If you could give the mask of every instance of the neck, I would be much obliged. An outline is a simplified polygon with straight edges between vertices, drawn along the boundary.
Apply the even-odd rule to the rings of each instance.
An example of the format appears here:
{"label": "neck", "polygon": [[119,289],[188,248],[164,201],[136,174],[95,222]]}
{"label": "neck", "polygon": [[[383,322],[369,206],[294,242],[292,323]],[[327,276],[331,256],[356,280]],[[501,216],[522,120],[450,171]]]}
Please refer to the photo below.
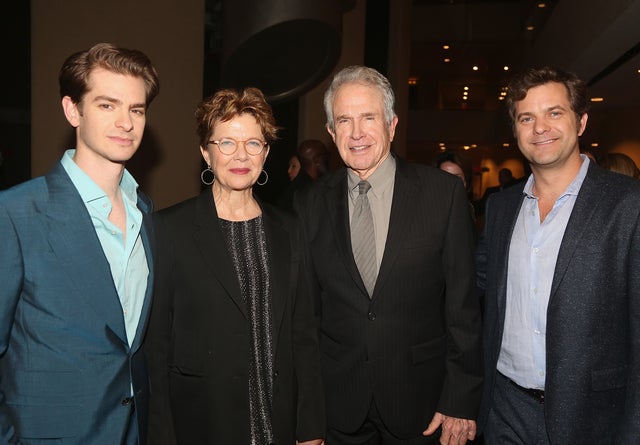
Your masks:
{"label": "neck", "polygon": [[550,199],[557,199],[567,188],[577,175],[582,165],[582,159],[578,154],[578,157],[567,163],[561,168],[542,168],[538,166],[531,166],[532,171],[534,178],[534,192],[535,196]]}
{"label": "neck", "polygon": [[112,202],[119,198],[119,187],[124,171],[124,163],[108,162],[101,158],[99,159],[95,157],[87,156],[82,152],[76,151],[74,158],[74,162],[104,191]]}
{"label": "neck", "polygon": [[259,216],[262,212],[260,207],[252,194],[252,189],[240,190],[230,190],[223,188],[216,180],[212,187],[212,193],[217,211],[219,217],[230,221],[245,221]]}

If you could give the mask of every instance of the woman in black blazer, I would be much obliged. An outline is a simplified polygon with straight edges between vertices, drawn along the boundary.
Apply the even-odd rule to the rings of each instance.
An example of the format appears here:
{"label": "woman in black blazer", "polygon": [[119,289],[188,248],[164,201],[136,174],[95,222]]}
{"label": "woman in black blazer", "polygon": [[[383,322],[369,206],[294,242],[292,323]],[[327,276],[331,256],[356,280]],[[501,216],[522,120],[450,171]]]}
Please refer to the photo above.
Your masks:
{"label": "woman in black blazer", "polygon": [[292,217],[258,201],[252,194],[252,185],[267,182],[263,166],[277,130],[271,109],[260,90],[249,88],[242,91],[222,90],[201,103],[196,111],[201,153],[208,167],[202,174],[202,181],[211,186],[200,195],[157,213],[155,223],[158,251],[154,300],[145,349],[149,359],[151,390],[149,436],[150,444],[239,444],[321,444],[324,433],[324,403],[319,364],[316,326],[303,274],[300,233]]}

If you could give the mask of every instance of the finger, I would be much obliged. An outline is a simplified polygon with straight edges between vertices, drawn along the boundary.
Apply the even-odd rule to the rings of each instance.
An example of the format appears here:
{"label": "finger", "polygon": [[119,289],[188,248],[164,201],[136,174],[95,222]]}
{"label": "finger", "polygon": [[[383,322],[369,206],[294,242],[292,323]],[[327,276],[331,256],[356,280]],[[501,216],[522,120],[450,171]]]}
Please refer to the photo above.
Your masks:
{"label": "finger", "polygon": [[441,413],[436,412],[428,427],[423,433],[425,436],[433,434],[443,422],[444,417]]}

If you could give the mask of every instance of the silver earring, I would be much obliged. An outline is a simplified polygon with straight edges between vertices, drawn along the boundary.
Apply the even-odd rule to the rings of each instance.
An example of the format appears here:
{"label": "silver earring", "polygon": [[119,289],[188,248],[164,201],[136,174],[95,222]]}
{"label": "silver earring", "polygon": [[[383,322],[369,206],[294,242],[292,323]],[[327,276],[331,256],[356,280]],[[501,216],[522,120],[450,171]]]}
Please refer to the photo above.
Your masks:
{"label": "silver earring", "polygon": [[265,177],[264,181],[262,182],[259,181],[259,177],[258,180],[256,183],[261,186],[265,185],[268,181],[268,173],[263,169],[261,173],[264,173]]}
{"label": "silver earring", "polygon": [[[213,171],[211,170],[211,166],[212,165],[208,164],[207,168],[202,171],[201,174],[201,180],[203,184],[208,186],[212,184],[215,180],[215,176]],[[205,175],[209,175],[210,173],[211,178],[210,182],[205,180]]]}

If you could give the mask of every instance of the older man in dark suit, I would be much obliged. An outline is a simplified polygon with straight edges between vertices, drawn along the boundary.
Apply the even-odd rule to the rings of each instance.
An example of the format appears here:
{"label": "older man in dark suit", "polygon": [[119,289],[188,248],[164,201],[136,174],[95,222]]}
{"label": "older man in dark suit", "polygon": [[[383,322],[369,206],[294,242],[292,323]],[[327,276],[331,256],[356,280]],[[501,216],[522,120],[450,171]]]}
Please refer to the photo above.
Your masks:
{"label": "older man in dark suit", "polygon": [[551,68],[529,69],[513,79],[509,86],[507,102],[520,150],[530,163],[532,174],[527,181],[492,196],[488,201],[485,230],[478,252],[478,269],[481,287],[486,287],[485,352],[485,384],[479,424],[488,444],[638,444],[640,438],[640,183],[628,177],[605,171],[580,154],[578,139],[586,128],[588,103],[585,84],[574,75]]}
{"label": "older man in dark suit", "polygon": [[431,167],[411,165],[389,153],[398,119],[393,109],[394,96],[387,79],[373,69],[356,66],[344,69],[335,76],[324,97],[328,129],[347,167],[322,177],[308,193],[298,196],[297,208],[303,220],[309,247],[310,277],[321,324],[320,341],[328,420],[327,444],[421,444],[436,443],[461,445],[475,436],[475,419],[479,403],[481,382],[480,309],[474,288],[473,229],[463,184],[455,177]]}

